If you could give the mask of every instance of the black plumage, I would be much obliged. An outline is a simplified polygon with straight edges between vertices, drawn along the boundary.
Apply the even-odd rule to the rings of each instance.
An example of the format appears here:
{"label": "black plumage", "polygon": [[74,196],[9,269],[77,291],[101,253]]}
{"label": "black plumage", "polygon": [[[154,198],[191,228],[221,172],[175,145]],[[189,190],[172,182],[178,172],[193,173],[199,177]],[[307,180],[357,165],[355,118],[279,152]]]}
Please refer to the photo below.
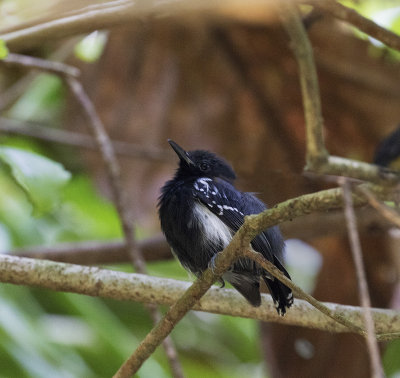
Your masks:
{"label": "black plumage", "polygon": [[[174,142],[169,140],[171,146],[180,158],[179,167],[174,177],[163,186],[159,200],[159,215],[162,229],[173,252],[185,268],[197,276],[201,274],[210,264],[213,257],[227,246],[233,235],[243,223],[246,215],[259,213],[266,209],[265,204],[252,194],[238,191],[233,184],[236,177],[234,172],[228,163],[211,152],[200,150],[187,152]],[[284,315],[293,302],[292,292],[289,288],[271,276],[257,264],[247,258],[240,258],[222,278],[228,281],[254,306],[259,306],[261,302],[259,286],[261,276],[267,285],[280,315]],[[252,240],[252,247],[275,265],[289,278],[291,278],[281,263],[284,244],[279,228],[275,226],[264,231]]]}
{"label": "black plumage", "polygon": [[380,142],[376,149],[374,159],[374,164],[379,165],[383,167],[388,167],[394,165],[394,168],[398,167],[398,162],[400,155],[400,124],[395,130],[394,130],[386,137]]}

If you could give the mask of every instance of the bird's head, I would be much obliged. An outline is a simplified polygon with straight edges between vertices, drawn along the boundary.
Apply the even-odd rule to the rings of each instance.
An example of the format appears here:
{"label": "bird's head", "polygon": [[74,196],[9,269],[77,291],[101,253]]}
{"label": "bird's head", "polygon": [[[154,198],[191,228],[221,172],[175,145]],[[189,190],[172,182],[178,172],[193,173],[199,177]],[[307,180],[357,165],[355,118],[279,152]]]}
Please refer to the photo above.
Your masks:
{"label": "bird's head", "polygon": [[180,161],[179,167],[177,173],[178,176],[208,177],[213,178],[221,178],[230,182],[235,180],[236,176],[231,166],[224,160],[211,152],[202,150],[186,151],[176,143],[169,139],[168,142],[179,157]]}

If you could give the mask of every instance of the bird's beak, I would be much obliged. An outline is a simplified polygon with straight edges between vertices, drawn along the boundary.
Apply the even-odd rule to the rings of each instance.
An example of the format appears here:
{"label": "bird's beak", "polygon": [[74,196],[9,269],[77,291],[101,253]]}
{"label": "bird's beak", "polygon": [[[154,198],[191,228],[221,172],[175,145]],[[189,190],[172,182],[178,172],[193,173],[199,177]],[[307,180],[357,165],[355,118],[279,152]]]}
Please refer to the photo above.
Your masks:
{"label": "bird's beak", "polygon": [[176,143],[170,139],[168,139],[168,141],[171,146],[181,160],[185,161],[188,165],[194,165],[194,163],[190,158],[187,152],[181,147]]}

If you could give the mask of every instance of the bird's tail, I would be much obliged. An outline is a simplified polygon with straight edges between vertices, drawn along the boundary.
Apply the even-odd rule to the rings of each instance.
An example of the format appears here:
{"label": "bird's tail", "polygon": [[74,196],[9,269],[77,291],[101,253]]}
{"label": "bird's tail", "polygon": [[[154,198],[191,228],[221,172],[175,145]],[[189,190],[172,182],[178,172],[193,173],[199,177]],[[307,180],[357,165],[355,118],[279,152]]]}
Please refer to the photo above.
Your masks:
{"label": "bird's tail", "polygon": [[[282,316],[286,313],[286,309],[288,309],[293,303],[293,297],[292,290],[277,279],[273,277],[269,276],[269,278],[266,274],[262,276],[265,282],[268,287],[274,302],[277,309],[278,314]],[[274,255],[273,260],[274,265],[288,278],[291,279],[289,274],[278,259]]]}

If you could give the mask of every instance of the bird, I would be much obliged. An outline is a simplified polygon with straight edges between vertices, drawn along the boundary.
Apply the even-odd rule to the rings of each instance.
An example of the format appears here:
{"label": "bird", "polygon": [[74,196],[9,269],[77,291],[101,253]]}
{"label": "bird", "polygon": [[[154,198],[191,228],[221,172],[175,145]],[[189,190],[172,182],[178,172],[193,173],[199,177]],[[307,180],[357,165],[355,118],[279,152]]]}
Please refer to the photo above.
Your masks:
{"label": "bird", "polygon": [[382,167],[385,167],[393,169],[400,169],[400,125],[398,125],[396,129],[395,129],[380,142],[377,147],[375,153],[373,163]]}
{"label": "bird", "polygon": [[[236,175],[230,164],[214,153],[204,150],[186,151],[171,139],[167,140],[179,158],[179,165],[172,179],[167,181],[162,188],[158,201],[158,210],[161,228],[174,255],[185,269],[198,277],[213,264],[216,255],[228,245],[234,235],[243,224],[245,216],[259,213],[267,209],[266,205],[252,193],[239,191],[234,185]],[[221,278],[222,287],[227,280],[253,307],[261,306],[260,281],[261,277],[268,287],[279,315],[283,316],[293,303],[293,297],[291,289],[272,276],[259,265],[252,260],[242,257],[235,262]],[[291,279],[282,262],[285,243],[277,225],[263,231],[251,241],[252,248],[274,264],[287,278]]]}

